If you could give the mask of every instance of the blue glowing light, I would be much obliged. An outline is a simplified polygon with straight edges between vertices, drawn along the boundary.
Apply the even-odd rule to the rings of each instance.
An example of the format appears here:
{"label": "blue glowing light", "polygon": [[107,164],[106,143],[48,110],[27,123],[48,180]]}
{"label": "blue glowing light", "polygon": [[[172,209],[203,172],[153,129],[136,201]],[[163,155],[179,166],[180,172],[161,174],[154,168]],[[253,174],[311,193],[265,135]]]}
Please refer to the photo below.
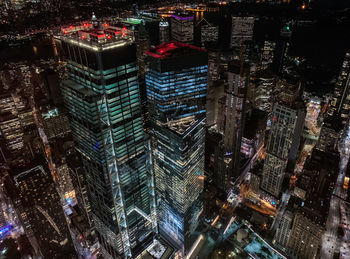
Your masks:
{"label": "blue glowing light", "polygon": [[72,199],[70,197],[66,199],[69,205],[73,204],[72,203]]}
{"label": "blue glowing light", "polygon": [[99,145],[99,143],[97,141],[94,146],[94,150],[97,151],[98,151]]}
{"label": "blue glowing light", "polygon": [[9,232],[12,227],[9,223],[8,225],[4,226],[5,227],[0,228],[0,237],[6,234],[7,234],[8,230]]}
{"label": "blue glowing light", "polygon": [[272,201],[272,205],[275,205],[277,203],[274,201]]}
{"label": "blue glowing light", "polygon": [[201,173],[197,172],[195,173],[198,175]]}

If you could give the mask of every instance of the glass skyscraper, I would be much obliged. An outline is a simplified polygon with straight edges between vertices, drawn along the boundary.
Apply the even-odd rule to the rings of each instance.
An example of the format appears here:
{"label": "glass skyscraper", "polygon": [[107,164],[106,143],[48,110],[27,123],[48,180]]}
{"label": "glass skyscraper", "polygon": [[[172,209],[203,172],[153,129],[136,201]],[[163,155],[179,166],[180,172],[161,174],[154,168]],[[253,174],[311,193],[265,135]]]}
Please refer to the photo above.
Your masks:
{"label": "glass skyscraper", "polygon": [[202,49],[190,45],[177,42],[168,42],[146,52],[148,68],[146,75],[146,84],[151,124],[153,162],[156,188],[156,200],[158,211],[158,223],[160,234],[174,244],[183,253],[187,252],[191,245],[189,238],[197,226],[198,219],[202,206],[199,196],[203,189],[204,163],[205,119],[205,107],[207,76],[207,53]]}
{"label": "glass skyscraper", "polygon": [[95,226],[102,247],[102,251],[105,258],[135,258],[152,240],[153,234],[157,231],[155,205],[152,174],[150,169],[150,155],[143,131],[139,88],[137,76],[137,66],[136,49],[133,33],[125,28],[120,28],[98,23],[94,16],[91,24],[83,24],[83,26],[63,28],[61,34],[55,37],[66,57],[68,73],[68,79],[62,82],[62,89],[65,105],[68,111],[72,130],[77,149],[82,156],[86,171],[86,180],[88,187],[88,193]]}

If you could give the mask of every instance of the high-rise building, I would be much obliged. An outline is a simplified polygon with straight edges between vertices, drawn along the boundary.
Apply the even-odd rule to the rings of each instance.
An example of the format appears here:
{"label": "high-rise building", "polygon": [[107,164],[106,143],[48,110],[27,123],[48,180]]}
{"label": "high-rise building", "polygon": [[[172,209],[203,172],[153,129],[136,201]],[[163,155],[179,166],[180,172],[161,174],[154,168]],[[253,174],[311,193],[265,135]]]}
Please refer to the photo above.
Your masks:
{"label": "high-rise building", "polygon": [[18,189],[18,198],[16,204],[17,209],[27,235],[32,239],[34,238],[37,242],[32,242],[34,249],[44,258],[76,258],[76,255],[62,207],[59,196],[56,190],[55,185],[50,174],[40,165],[23,172],[14,177],[15,184]]}
{"label": "high-rise building", "polygon": [[227,178],[228,182],[232,177],[236,178],[240,172],[240,155],[242,136],[244,128],[245,122],[246,93],[249,76],[249,64],[243,61],[235,60],[229,65],[228,80],[228,87],[226,93],[226,117],[224,135],[224,156],[232,157],[231,163]]}
{"label": "high-rise building", "polygon": [[290,96],[285,91],[280,97],[280,102],[275,104],[273,110],[270,133],[269,134],[263,171],[263,177],[261,185],[261,188],[271,194],[277,197],[280,195],[283,180],[288,161],[295,161],[300,142],[300,138],[303,128],[305,117],[305,108],[302,102],[295,96]]}
{"label": "high-rise building", "polygon": [[207,21],[207,19],[203,18],[198,24],[197,26],[200,25],[201,35],[201,43],[204,48],[208,42],[213,42],[215,45],[218,41],[219,35],[219,26],[214,24]]}
{"label": "high-rise building", "polygon": [[152,146],[158,215],[158,220],[160,233],[184,253],[191,247],[190,235],[193,234],[198,222],[196,218],[202,207],[199,196],[203,189],[205,125],[205,105],[207,78],[207,54],[204,50],[194,46],[177,42],[169,42],[150,50],[146,53],[149,57],[148,66],[148,72],[146,78],[147,94],[149,105],[152,129]]}
{"label": "high-rise building", "polygon": [[282,71],[285,64],[285,60],[286,60],[289,48],[290,40],[291,40],[292,32],[289,24],[286,24],[280,31],[280,36],[276,43],[272,67],[274,73],[280,74]]}
{"label": "high-rise building", "polygon": [[43,121],[43,127],[48,139],[50,140],[54,138],[63,137],[69,134],[70,133],[69,120],[66,114],[59,112],[57,108],[54,108],[42,113]]}
{"label": "high-rise building", "polygon": [[341,120],[336,116],[328,116],[323,122],[323,124],[321,128],[319,138],[317,143],[315,147],[316,148],[322,151],[336,151],[338,148],[338,142],[340,138],[340,134],[343,127],[342,128]]}
{"label": "high-rise building", "polygon": [[180,14],[175,15],[171,15],[171,38],[172,40],[184,43],[193,43],[194,37],[194,17],[187,14],[180,13]]}
{"label": "high-rise building", "polygon": [[329,112],[331,115],[336,114],[340,114],[343,124],[348,123],[350,110],[350,51],[345,56],[335,87],[333,99],[330,106]]}
{"label": "high-rise building", "polygon": [[162,44],[169,41],[170,39],[170,35],[169,22],[167,21],[160,21],[159,24],[159,40],[160,44]]}
{"label": "high-rise building", "polygon": [[253,17],[244,17],[232,16],[232,24],[231,37],[230,46],[232,47],[236,47],[240,48],[243,43],[247,41],[251,41],[253,38],[253,33],[255,18]]}
{"label": "high-rise building", "polygon": [[135,258],[152,240],[154,231],[156,233],[155,207],[152,187],[153,179],[148,167],[150,160],[150,154],[146,148],[142,122],[140,94],[138,83],[136,49],[133,32],[125,28],[115,27],[99,23],[94,15],[91,24],[85,24],[81,26],[63,28],[61,34],[55,37],[61,44],[66,57],[68,73],[68,79],[62,82],[62,90],[65,106],[68,111],[71,127],[77,150],[81,153],[86,172],[86,178],[92,215],[104,258]]}
{"label": "high-rise building", "polygon": [[267,112],[269,114],[271,114],[273,107],[273,96],[275,88],[276,80],[275,76],[270,72],[270,71],[266,70],[265,71],[261,71],[257,73],[253,76],[253,80],[251,86],[253,86],[253,107],[260,110]]}
{"label": "high-rise building", "polygon": [[294,216],[293,212],[289,210],[287,210],[283,213],[281,221],[276,231],[275,237],[274,238],[275,243],[276,241],[277,246],[281,248],[282,250],[286,250],[289,238]]}
{"label": "high-rise building", "polygon": [[264,41],[264,46],[262,47],[261,54],[261,69],[264,70],[270,68],[271,64],[272,65],[274,58],[274,53],[276,45],[276,43],[274,42],[268,41]]}

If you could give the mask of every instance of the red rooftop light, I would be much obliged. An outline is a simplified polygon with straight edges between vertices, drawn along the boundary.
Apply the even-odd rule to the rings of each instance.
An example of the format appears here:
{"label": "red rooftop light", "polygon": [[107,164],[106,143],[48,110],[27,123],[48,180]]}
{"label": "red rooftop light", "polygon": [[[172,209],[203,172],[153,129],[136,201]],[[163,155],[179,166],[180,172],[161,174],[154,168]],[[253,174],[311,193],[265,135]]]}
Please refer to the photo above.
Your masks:
{"label": "red rooftop light", "polygon": [[110,25],[107,23],[105,23],[104,26],[107,27]]}
{"label": "red rooftop light", "polygon": [[86,36],[84,35],[83,34],[81,38],[83,39],[86,39]]}
{"label": "red rooftop light", "polygon": [[172,55],[172,53],[175,49],[182,48],[188,48],[196,50],[203,52],[205,52],[207,51],[203,48],[197,47],[192,45],[174,41],[172,41],[160,45],[156,47],[146,51],[145,54],[151,56],[162,59]]}
{"label": "red rooftop light", "polygon": [[108,35],[107,38],[110,39],[112,38],[111,35]]}

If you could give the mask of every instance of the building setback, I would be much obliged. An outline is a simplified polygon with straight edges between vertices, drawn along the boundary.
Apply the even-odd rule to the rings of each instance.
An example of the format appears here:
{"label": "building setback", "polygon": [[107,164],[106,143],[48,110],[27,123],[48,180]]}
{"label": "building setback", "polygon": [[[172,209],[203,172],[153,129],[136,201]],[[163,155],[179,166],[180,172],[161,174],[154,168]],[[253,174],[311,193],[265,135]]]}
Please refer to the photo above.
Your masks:
{"label": "building setback", "polygon": [[147,168],[150,158],[145,144],[142,120],[140,94],[138,83],[136,49],[133,32],[125,28],[114,27],[107,24],[100,24],[94,15],[91,24],[85,24],[81,26],[63,28],[61,34],[55,37],[61,45],[67,59],[68,79],[62,82],[62,90],[64,101],[70,120],[73,137],[76,143],[76,148],[82,156],[83,163],[85,167],[89,198],[93,220],[95,224],[97,235],[102,246],[102,252],[105,258],[135,258],[152,240],[153,234],[156,230],[155,209],[152,187],[152,176]]}
{"label": "building setback", "polygon": [[145,52],[148,56],[148,71],[146,78],[147,94],[151,118],[152,146],[158,214],[158,221],[160,234],[170,241],[185,254],[192,245],[189,238],[194,231],[198,223],[196,218],[202,207],[199,196],[203,188],[204,162],[205,120],[205,105],[207,78],[207,53],[202,49],[190,45],[177,42],[169,42]]}

